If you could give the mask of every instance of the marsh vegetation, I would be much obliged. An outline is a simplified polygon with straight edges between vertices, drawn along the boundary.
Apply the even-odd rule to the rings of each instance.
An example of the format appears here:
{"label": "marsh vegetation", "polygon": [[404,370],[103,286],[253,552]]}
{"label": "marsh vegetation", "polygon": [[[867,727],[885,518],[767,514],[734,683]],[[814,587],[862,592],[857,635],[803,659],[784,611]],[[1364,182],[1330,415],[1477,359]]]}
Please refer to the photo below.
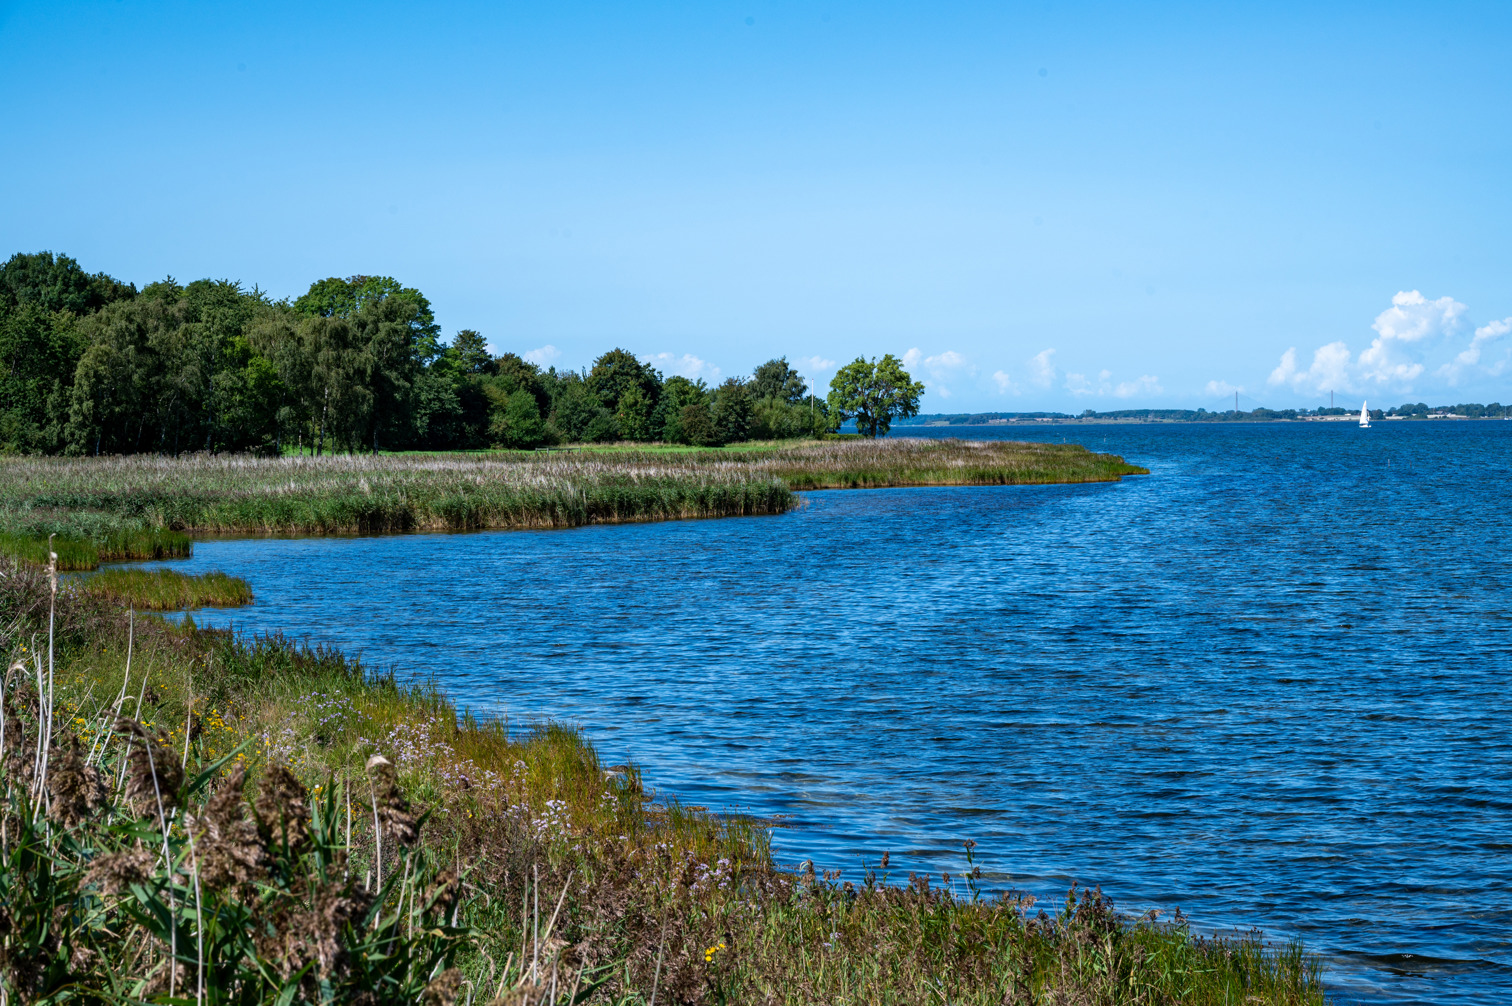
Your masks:
{"label": "marsh vegetation", "polygon": [[181,533],[335,533],[524,527],[560,527],[594,523],[783,513],[795,503],[794,490],[919,485],[991,485],[1107,481],[1145,470],[1074,445],[898,439],[784,443],[753,449],[669,451],[631,448],[570,452],[501,452],[485,455],[368,455],[267,458],[228,456],[0,459],[0,529],[11,535],[11,553],[40,558],[34,540],[55,532],[65,541],[96,542],[100,558],[131,542],[139,553],[188,546]]}
{"label": "marsh vegetation", "polygon": [[5,656],[0,855],[0,987],[9,1002],[380,1003],[784,1003],[1323,1004],[1317,961],[1294,946],[1270,947],[1254,936],[1201,940],[1180,919],[1122,918],[1099,892],[1072,891],[1063,905],[1042,909],[1025,897],[982,893],[970,843],[962,843],[960,870],[938,876],[891,876],[885,850],[857,875],[777,868],[762,822],[706,814],[647,790],[635,766],[606,766],[576,732],[547,726],[521,734],[467,717],[426,686],[406,687],[338,653],[274,637],[251,640],[129,616],[117,602],[64,580],[55,595],[45,569],[12,562],[0,574],[0,650]]}

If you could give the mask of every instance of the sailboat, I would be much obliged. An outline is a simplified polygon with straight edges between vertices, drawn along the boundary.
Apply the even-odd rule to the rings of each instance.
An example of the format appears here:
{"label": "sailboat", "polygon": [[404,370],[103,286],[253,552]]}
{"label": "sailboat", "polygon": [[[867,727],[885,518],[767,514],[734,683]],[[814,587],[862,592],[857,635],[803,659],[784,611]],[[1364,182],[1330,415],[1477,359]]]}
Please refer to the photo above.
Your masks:
{"label": "sailboat", "polygon": [[1359,419],[1359,426],[1362,428],[1370,428],[1371,425],[1367,405],[1367,403],[1362,402],[1362,407]]}

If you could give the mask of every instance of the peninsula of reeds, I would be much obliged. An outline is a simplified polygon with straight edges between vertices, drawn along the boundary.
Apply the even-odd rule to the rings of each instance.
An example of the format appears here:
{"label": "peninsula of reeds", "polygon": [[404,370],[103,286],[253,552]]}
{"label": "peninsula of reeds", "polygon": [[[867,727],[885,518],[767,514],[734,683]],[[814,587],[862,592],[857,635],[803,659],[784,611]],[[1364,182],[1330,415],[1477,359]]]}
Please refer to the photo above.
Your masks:
{"label": "peninsula of reeds", "polygon": [[0,778],[0,1000],[8,1004],[91,1004],[538,1006],[694,1004],[1106,1004],[1110,1006],[1324,1005],[1318,962],[1295,944],[1271,946],[1255,935],[1202,939],[1180,918],[1122,917],[1100,892],[1071,891],[1062,905],[1037,906],[1027,897],[988,894],[971,843],[962,842],[960,868],[938,876],[896,875],[883,847],[860,869],[826,873],[774,864],[764,823],[694,811],[646,788],[635,766],[605,766],[577,732],[547,727],[519,735],[461,714],[431,688],[403,686],[339,653],[275,638],[248,639],[130,614],[118,598],[17,559],[0,562]]}
{"label": "peninsula of reeds", "polygon": [[[926,485],[1001,485],[1111,481],[1146,470],[1075,445],[920,439],[798,441],[757,447],[670,452],[653,448],[469,454],[255,458],[248,455],[134,456],[99,458],[0,458],[0,530],[16,541],[57,533],[61,543],[88,542],[101,558],[163,557],[142,552],[172,547],[165,534],[248,533],[316,534],[570,526],[592,523],[776,514],[793,506],[795,490]],[[85,555],[77,568],[91,568]]]}

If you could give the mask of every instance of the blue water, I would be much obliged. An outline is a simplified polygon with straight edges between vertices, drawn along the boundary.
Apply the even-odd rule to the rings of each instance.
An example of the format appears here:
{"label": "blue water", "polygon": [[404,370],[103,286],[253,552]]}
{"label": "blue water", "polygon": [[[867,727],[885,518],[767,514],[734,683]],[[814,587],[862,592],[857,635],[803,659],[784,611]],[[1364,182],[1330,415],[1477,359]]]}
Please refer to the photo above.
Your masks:
{"label": "blue water", "polygon": [[1152,472],[1114,484],[1059,487],[946,488],[812,493],[788,516],[558,530],[334,539],[205,541],[183,567],[223,569],[253,582],[255,606],[196,618],[258,631],[294,627],[411,675],[433,675],[459,703],[520,722],[550,717],[581,723],[609,759],[640,762],[649,784],[696,804],[787,816],[774,841],[780,858],[847,870],[890,850],[895,870],[959,871],[963,840],[973,838],[993,880],[1055,902],[1072,880],[1101,885],[1123,910],[1182,907],[1200,928],[1260,927],[1278,939],[1298,935],[1327,959],[1329,981],[1343,1002],[1500,1003],[1512,998],[1512,483],[1512,422],[1115,426],[910,431],[1080,442],[1124,455]]}

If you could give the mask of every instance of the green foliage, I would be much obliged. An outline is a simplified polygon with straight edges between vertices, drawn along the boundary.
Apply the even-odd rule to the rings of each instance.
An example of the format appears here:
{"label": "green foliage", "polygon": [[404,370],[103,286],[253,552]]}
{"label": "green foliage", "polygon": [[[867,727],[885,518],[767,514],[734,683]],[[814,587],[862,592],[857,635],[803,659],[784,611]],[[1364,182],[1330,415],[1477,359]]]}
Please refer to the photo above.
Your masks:
{"label": "green foliage", "polygon": [[557,379],[552,401],[550,421],[558,439],[569,442],[605,442],[619,439],[619,428],[614,416],[589,389],[581,376],[570,372]]}
{"label": "green foliage", "polygon": [[681,442],[701,447],[717,444],[719,440],[709,406],[701,401],[695,401],[683,406],[678,414],[678,435]]}
{"label": "green foliage", "polygon": [[644,412],[647,419],[661,394],[662,381],[658,372],[648,364],[643,364],[629,351],[617,348],[597,358],[585,380],[586,390],[611,412],[619,412],[626,396],[638,393],[639,398],[633,408]]}
{"label": "green foliage", "polygon": [[42,566],[48,566],[50,551],[58,556],[57,570],[62,571],[84,571],[97,569],[100,559],[99,551],[94,543],[88,540],[62,537],[53,539],[50,549],[47,538],[24,534],[0,534],[0,555]]}
{"label": "green foliage", "polygon": [[832,380],[828,401],[829,411],[840,421],[855,419],[859,433],[872,438],[888,434],[893,419],[917,415],[920,398],[925,390],[922,382],[914,382],[902,367],[901,362],[890,354],[886,354],[880,361],[858,358],[840,369]]}
{"label": "green foliage", "polygon": [[410,345],[419,361],[426,364],[439,354],[439,331],[429,301],[417,289],[405,287],[392,277],[356,275],[343,279],[333,277],[313,283],[308,291],[294,302],[293,308],[301,314],[324,317],[353,318],[372,305],[387,302],[391,308],[384,314],[399,321],[407,331]]}
{"label": "green foliage", "polygon": [[117,300],[128,300],[137,295],[134,286],[122,283],[103,273],[88,274],[69,256],[44,251],[36,254],[14,254],[0,269],[0,306],[31,306],[46,314],[64,311],[77,315],[89,314]]}
{"label": "green foliage", "polygon": [[755,412],[750,383],[742,379],[732,377],[724,381],[714,392],[711,413],[715,441],[721,443],[739,442],[749,439],[755,416]]}
{"label": "green foliage", "polygon": [[[702,380],[694,381],[681,376],[673,376],[665,381],[660,402],[653,422],[660,439],[668,443],[694,444],[702,446],[713,442],[713,427],[708,415],[709,391]],[[696,431],[690,433],[683,422],[684,410],[691,405],[701,406],[700,419],[695,419]]]}
{"label": "green foliage", "polygon": [[808,382],[783,357],[767,361],[756,368],[751,382],[752,397],[757,400],[776,399],[787,404],[794,405],[806,402],[809,396]]}
{"label": "green foliage", "polygon": [[139,610],[174,611],[207,607],[231,607],[249,604],[252,599],[252,591],[246,580],[217,571],[188,575],[169,569],[116,568],[99,572],[85,581],[85,589],[93,593],[116,599]]}
{"label": "green foliage", "polygon": [[[0,994],[12,1002],[267,1004],[406,1003],[454,1006],[465,983],[474,1001],[536,1006],[576,1003],[954,1003],[1056,1003],[1116,1006],[1324,1006],[1318,960],[1295,945],[1268,946],[1255,934],[1222,940],[1195,937],[1182,919],[1120,916],[1101,892],[1072,890],[1061,907],[1039,912],[1031,897],[984,895],[970,842],[960,869],[944,876],[889,876],[887,858],[851,877],[775,869],[766,828],[755,822],[649,800],[634,765],[610,770],[576,731],[549,725],[524,735],[459,714],[440,694],[371,675],[341,652],[303,647],[276,636],[246,639],[138,618],[129,635],[124,613],[67,587],[57,597],[57,675],[13,674],[0,690],[6,749],[0,818]],[[53,619],[44,575],[0,578],[0,658],[34,663],[27,642]]]}
{"label": "green foliage", "polygon": [[[27,696],[42,715],[27,716],[24,675],[4,698],[11,746],[28,742],[48,753],[38,774],[20,770],[22,759],[7,760],[0,812],[7,839],[0,847],[0,991],[11,1001],[42,1003],[200,1002],[210,1006],[285,1006],[288,1002],[402,1004],[436,1000],[436,981],[472,934],[454,924],[459,878],[415,842],[420,824],[382,764],[374,767],[353,811],[350,783],[341,802],[334,786],[315,796],[282,764],[265,769],[253,800],[245,796],[246,774],[186,739],[182,756],[169,735],[111,711],[65,728],[50,708],[52,690]],[[360,880],[353,868],[354,832],[375,849],[387,838],[387,860],[374,856],[378,872]],[[360,813],[371,792],[372,819]]]}
{"label": "green foliage", "polygon": [[511,449],[529,449],[539,446],[545,441],[546,429],[535,399],[526,388],[520,387],[508,396],[503,410],[497,413],[490,427],[490,432],[498,444]]}
{"label": "green foliage", "polygon": [[[319,280],[294,301],[273,303],[261,292],[228,280],[157,281],[137,291],[102,274],[87,274],[71,258],[43,253],[15,256],[0,269],[0,454],[244,453],[270,455],[519,447],[547,443],[663,442],[701,446],[820,435],[837,427],[841,415],[813,397],[806,381],[783,357],[760,364],[751,379],[731,378],[715,390],[680,376],[667,379],[624,347],[605,352],[586,373],[544,371],[511,352],[492,358],[482,333],[462,328],[444,348],[428,298],[392,277],[359,275]],[[515,394],[523,389],[534,400],[539,427]]]}

